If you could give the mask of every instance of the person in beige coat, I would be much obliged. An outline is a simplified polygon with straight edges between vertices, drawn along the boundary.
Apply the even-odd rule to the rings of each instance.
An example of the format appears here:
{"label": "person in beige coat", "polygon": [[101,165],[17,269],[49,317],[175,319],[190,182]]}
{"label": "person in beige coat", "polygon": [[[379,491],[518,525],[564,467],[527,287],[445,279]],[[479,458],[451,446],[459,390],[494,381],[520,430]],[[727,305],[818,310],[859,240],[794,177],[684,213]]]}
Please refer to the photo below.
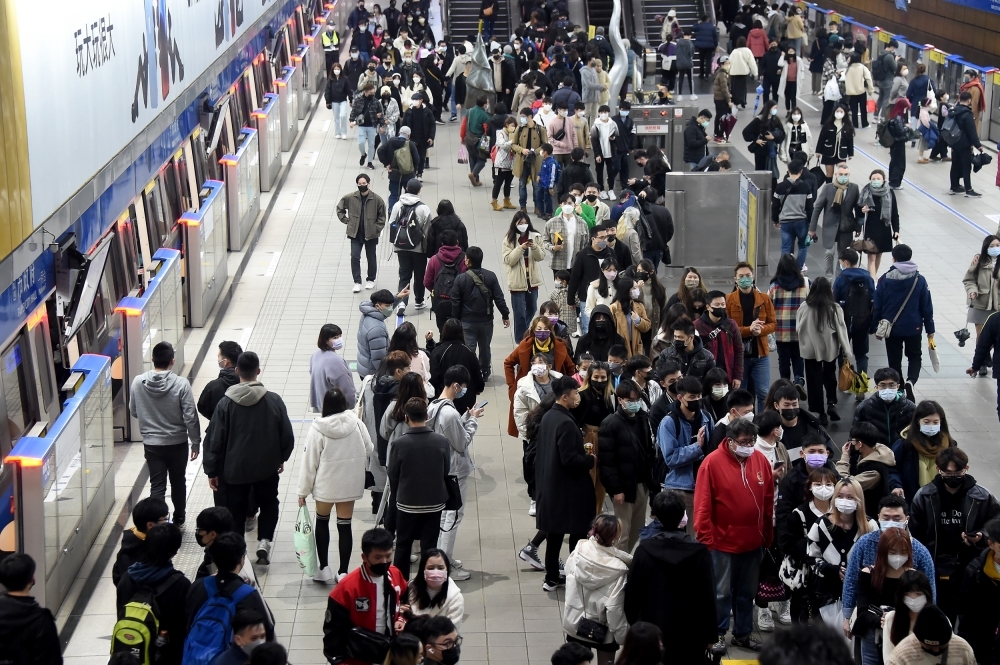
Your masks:
{"label": "person in beige coat", "polygon": [[845,73],[844,84],[844,91],[851,111],[853,124],[857,128],[866,128],[869,124],[868,119],[867,102],[868,96],[874,92],[874,85],[871,73],[867,66],[862,61],[862,54],[855,53],[850,56],[850,63]]}
{"label": "person in beige coat", "polygon": [[643,353],[642,333],[649,331],[651,325],[644,306],[640,301],[642,296],[641,287],[636,286],[632,278],[625,276],[620,276],[616,283],[617,290],[614,301],[609,308],[616,327],[616,332],[624,338],[627,358]]}
{"label": "person in beige coat", "polygon": [[[752,52],[746,45],[745,37],[739,37],[736,42],[734,50],[729,54],[729,76],[731,81],[732,97],[732,102],[745,110],[747,101],[747,93],[751,82],[756,82],[758,75],[757,61]],[[756,85],[751,89],[755,90]]]}
{"label": "person in beige coat", "polygon": [[519,211],[514,214],[501,246],[504,271],[511,296],[511,307],[513,314],[515,339],[522,338],[537,310],[537,297],[538,287],[543,283],[539,264],[545,257],[542,236],[532,225],[529,215],[523,211]]}
{"label": "person in beige coat", "polygon": [[[988,317],[1000,309],[1000,279],[998,279],[998,271],[1000,252],[1000,236],[990,235],[983,240],[981,252],[975,256],[963,280],[963,285],[967,294],[968,308],[967,323],[973,323],[978,338]],[[984,364],[979,371],[980,376],[986,376],[988,367]]]}
{"label": "person in beige coat", "polygon": [[514,159],[512,171],[513,177],[519,181],[519,208],[521,212],[526,212],[527,196],[527,185],[530,180],[533,189],[538,186],[537,181],[542,161],[539,151],[540,147],[547,139],[546,129],[540,124],[535,122],[531,110],[526,108],[518,114],[519,124],[515,132],[511,148],[514,154]]}
{"label": "person in beige coat", "polygon": [[[836,411],[838,375],[837,359],[842,349],[849,363],[854,367],[856,360],[847,333],[843,311],[833,296],[831,284],[826,277],[818,277],[813,283],[805,300],[799,307],[796,317],[796,331],[798,335],[800,356],[804,359],[809,410],[819,414],[821,424],[827,424],[827,416],[834,420],[841,419]],[[824,413],[823,391],[826,391],[826,413]]]}

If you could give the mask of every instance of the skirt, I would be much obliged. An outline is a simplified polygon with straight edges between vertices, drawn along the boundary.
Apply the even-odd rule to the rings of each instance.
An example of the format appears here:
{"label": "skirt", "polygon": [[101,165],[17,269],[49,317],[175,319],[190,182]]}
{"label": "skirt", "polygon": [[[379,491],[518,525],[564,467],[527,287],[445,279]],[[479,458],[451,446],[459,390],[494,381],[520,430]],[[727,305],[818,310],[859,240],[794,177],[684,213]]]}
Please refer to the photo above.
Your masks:
{"label": "skirt", "polygon": [[986,310],[969,307],[968,310],[967,323],[975,325],[983,325],[989,316],[995,312],[995,310]]}

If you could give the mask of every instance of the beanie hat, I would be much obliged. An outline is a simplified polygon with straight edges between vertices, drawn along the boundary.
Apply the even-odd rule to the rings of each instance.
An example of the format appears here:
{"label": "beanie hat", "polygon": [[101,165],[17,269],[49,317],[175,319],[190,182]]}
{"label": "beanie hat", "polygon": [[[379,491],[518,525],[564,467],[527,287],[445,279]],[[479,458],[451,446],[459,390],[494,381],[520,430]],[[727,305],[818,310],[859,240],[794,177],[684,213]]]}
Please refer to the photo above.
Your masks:
{"label": "beanie hat", "polygon": [[945,647],[952,637],[952,628],[949,620],[943,611],[935,605],[927,605],[918,615],[913,629],[913,633],[921,644],[931,647]]}
{"label": "beanie hat", "polygon": [[399,130],[398,134],[401,136],[409,137],[411,134],[411,128],[407,126],[402,126]]}

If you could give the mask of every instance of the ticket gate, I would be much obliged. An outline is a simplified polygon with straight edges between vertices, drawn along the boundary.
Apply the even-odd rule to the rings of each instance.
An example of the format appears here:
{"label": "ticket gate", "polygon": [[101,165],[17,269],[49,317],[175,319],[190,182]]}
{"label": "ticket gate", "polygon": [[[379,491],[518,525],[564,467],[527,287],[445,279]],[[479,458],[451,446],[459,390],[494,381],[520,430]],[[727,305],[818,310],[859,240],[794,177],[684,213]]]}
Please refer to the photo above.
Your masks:
{"label": "ticket gate", "polygon": [[114,446],[110,357],[85,353],[77,361],[62,388],[69,396],[63,405],[63,410],[51,427],[23,436],[4,461],[14,472],[14,494],[10,508],[14,516],[17,551],[30,554],[37,566],[32,594],[41,605],[56,612],[72,586],[115,501]]}
{"label": "ticket gate", "polygon": [[228,277],[225,182],[207,179],[199,193],[200,204],[198,211],[189,211],[181,216],[180,223],[183,228],[185,252],[186,321],[190,327],[204,327]]}
{"label": "ticket gate", "polygon": [[[673,170],[684,170],[684,129],[690,118],[695,117],[702,106],[690,104],[676,104],[674,105],[633,105],[630,112],[630,117],[635,125],[639,147],[654,145],[662,149]],[[630,165],[630,173],[641,173],[642,169],[632,161]]]}

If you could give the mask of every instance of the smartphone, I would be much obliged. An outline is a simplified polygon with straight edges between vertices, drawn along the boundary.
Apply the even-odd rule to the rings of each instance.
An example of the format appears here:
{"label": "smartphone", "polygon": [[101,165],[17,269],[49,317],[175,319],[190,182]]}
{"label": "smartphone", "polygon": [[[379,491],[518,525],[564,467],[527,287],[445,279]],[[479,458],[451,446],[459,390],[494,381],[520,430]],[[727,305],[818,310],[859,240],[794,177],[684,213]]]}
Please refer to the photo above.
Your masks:
{"label": "smartphone", "polygon": [[479,409],[483,408],[490,402],[486,401],[483,401],[475,406],[474,409],[478,410]]}

